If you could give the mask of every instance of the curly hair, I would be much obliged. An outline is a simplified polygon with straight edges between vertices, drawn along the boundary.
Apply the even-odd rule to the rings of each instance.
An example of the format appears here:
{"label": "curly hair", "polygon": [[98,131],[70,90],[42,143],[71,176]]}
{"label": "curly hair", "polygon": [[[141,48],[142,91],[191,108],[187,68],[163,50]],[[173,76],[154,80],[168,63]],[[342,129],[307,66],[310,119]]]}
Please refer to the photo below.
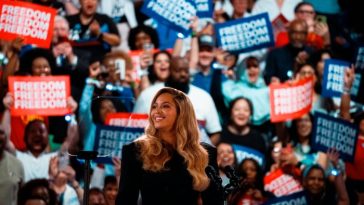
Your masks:
{"label": "curly hair", "polygon": [[140,25],[130,30],[128,38],[128,43],[130,50],[137,50],[137,48],[135,44],[137,34],[143,32],[150,36],[152,42],[155,48],[159,48],[159,41],[157,31],[153,28],[149,26],[144,25]]}
{"label": "curly hair", "polygon": [[155,127],[151,117],[149,117],[149,124],[146,128],[145,135],[137,140],[136,142],[140,149],[140,156],[143,163],[143,169],[154,172],[157,172],[166,170],[165,165],[171,158],[172,154],[172,150],[175,150],[183,157],[187,167],[187,170],[192,177],[194,190],[199,191],[205,190],[209,184],[209,180],[205,172],[205,169],[208,164],[208,152],[200,145],[199,130],[192,103],[184,93],[178,90],[167,87],[158,91],[152,102],[153,105],[159,96],[166,93],[172,95],[177,109],[177,118],[174,126],[176,138],[176,143],[175,147],[168,145],[160,139],[158,131]]}
{"label": "curly hair", "polygon": [[19,71],[24,72],[22,73],[27,73],[32,75],[33,73],[32,69],[33,61],[38,58],[42,57],[46,59],[49,64],[51,71],[52,75],[56,67],[56,62],[54,57],[51,51],[47,49],[38,48],[34,48],[22,55],[20,59],[20,67]]}

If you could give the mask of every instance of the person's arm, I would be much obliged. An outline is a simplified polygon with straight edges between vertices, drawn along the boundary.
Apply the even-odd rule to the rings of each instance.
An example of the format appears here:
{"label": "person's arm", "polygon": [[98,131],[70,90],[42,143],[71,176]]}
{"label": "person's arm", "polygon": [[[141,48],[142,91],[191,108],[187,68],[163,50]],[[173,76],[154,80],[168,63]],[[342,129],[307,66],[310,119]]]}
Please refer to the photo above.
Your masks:
{"label": "person's arm", "polygon": [[99,34],[101,35],[100,41],[101,40],[105,42],[112,46],[118,46],[121,42],[121,40],[119,36],[115,34],[103,32],[103,33]]}
{"label": "person's arm", "polygon": [[350,100],[351,102],[350,92],[353,82],[355,78],[355,73],[353,65],[351,68],[349,68],[345,69],[344,82],[344,90],[341,96],[340,111],[340,115],[342,119],[350,121],[351,120],[350,111]]}
{"label": "person's arm", "polygon": [[119,187],[120,182],[121,170],[121,160],[119,158],[115,157],[113,157],[112,160],[114,166],[115,172],[115,176],[117,180],[117,184]]}
{"label": "person's arm", "polygon": [[4,97],[2,101],[5,108],[5,110],[2,117],[1,121],[1,125],[2,125],[6,135],[9,136],[10,136],[11,132],[11,119],[10,108],[13,104],[14,100],[13,101],[13,97],[11,93],[7,93],[5,97]]}
{"label": "person's arm", "polygon": [[137,160],[137,149],[135,144],[131,142],[131,144],[123,146],[122,153],[121,168],[122,166],[121,174],[119,182],[119,189],[115,204],[137,205],[138,198],[141,185],[141,176],[142,166],[141,162]]}
{"label": "person's arm", "polygon": [[72,0],[63,0],[62,2],[66,10],[67,15],[74,15],[78,13],[79,11],[79,9],[73,4]]}
{"label": "person's arm", "polygon": [[[336,177],[335,175],[335,179],[334,183],[337,196],[337,205],[349,205],[349,197],[347,192],[346,187],[344,180],[343,175],[340,171],[339,173]],[[339,159],[339,152],[336,151],[332,149],[329,149],[327,152],[328,161],[329,159],[332,163],[335,169],[337,167]]]}
{"label": "person's arm", "polygon": [[221,126],[217,110],[214,102],[212,98],[208,93],[204,99],[205,105],[207,109],[205,117],[206,123],[206,131],[208,134],[212,143],[215,145],[219,142],[220,138],[220,133],[222,129]]}
{"label": "person's arm", "polygon": [[319,22],[315,23],[315,25],[314,31],[317,35],[321,36],[323,40],[324,46],[329,46],[331,44],[330,33],[328,25],[326,23]]}
{"label": "person's arm", "polygon": [[93,125],[94,127],[93,120],[91,109],[92,99],[94,91],[94,86],[91,82],[95,81],[96,77],[101,71],[100,67],[99,62],[94,62],[96,63],[91,64],[89,68],[90,75],[85,86],[80,100],[78,113],[79,111],[79,121],[80,129],[84,136],[83,142],[85,146],[91,133],[92,129]]}
{"label": "person's arm", "polygon": [[220,132],[216,132],[218,133],[214,133],[210,135],[210,139],[213,145],[217,145],[220,141]]}
{"label": "person's arm", "polygon": [[4,132],[4,133],[7,137],[5,138],[7,139],[5,149],[12,154],[14,154],[15,156],[16,150],[16,149],[14,145],[10,140],[11,128],[11,117],[10,112],[9,110],[5,110],[3,114],[2,122],[1,123],[1,127],[3,128]]}
{"label": "person's arm", "polygon": [[6,148],[9,152],[15,155],[16,151],[16,149],[13,144],[10,140],[11,132],[11,118],[10,107],[13,106],[14,101],[13,96],[11,93],[7,93],[3,100],[3,103],[5,107],[5,112],[4,110],[3,115],[1,121],[1,125],[7,137]]}
{"label": "person's arm", "polygon": [[[102,32],[100,26],[100,24],[96,21],[98,20],[94,20],[90,25],[89,30],[90,28],[90,32],[96,36],[97,36],[100,41],[108,43],[111,46],[118,46],[121,42],[120,37],[119,37],[116,26],[112,23],[114,22],[109,22],[111,23],[107,25],[109,25],[113,24],[113,25],[115,28],[112,30],[115,30],[116,29],[116,33],[113,33],[110,27],[111,32]],[[111,19],[109,20],[112,21]]]}
{"label": "person's arm", "polygon": [[181,38],[177,38],[174,45],[173,49],[172,54],[173,57],[177,57],[181,56],[181,54],[183,47],[183,39]]}
{"label": "person's arm", "polygon": [[347,192],[344,180],[343,175],[341,172],[335,179],[335,186],[338,197],[338,201],[337,205],[349,205],[350,203],[349,197]]}
{"label": "person's arm", "polygon": [[14,73],[18,70],[19,66],[19,52],[21,48],[23,45],[24,39],[20,37],[18,37],[11,41],[11,42],[6,52],[6,57],[8,58],[8,62],[5,66],[5,69],[3,69],[2,80],[1,78],[0,94],[2,95],[6,93],[6,90],[8,86],[8,77],[14,75]]}
{"label": "person's arm", "polygon": [[198,19],[197,17],[193,17],[195,18],[191,20],[191,27],[192,31],[191,38],[191,44],[190,57],[189,68],[193,70],[192,74],[194,71],[197,67],[199,59],[199,45],[197,35]]}

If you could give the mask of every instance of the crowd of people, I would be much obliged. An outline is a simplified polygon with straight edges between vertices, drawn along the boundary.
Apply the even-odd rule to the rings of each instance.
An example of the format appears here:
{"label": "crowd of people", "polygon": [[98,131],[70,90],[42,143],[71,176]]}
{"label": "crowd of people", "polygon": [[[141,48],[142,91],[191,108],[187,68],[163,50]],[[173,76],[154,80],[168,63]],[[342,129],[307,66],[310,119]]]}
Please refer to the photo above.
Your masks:
{"label": "crowd of people", "polygon": [[[356,77],[362,73],[364,67],[358,51],[364,42],[364,28],[360,23],[364,13],[356,0],[213,0],[214,11],[212,18],[190,18],[191,35],[183,35],[141,12],[143,0],[27,0],[32,3],[53,8],[57,11],[50,48],[46,49],[24,43],[24,39],[20,36],[10,41],[0,38],[0,93],[2,101],[0,107],[0,204],[9,205],[17,204],[76,205],[86,200],[92,205],[136,204],[154,204],[153,197],[162,198],[158,203],[177,204],[220,204],[223,199],[228,205],[261,204],[276,198],[303,191],[309,204],[364,204],[364,106],[356,99],[351,99],[350,92]],[[144,135],[123,149],[123,157],[112,158],[113,164],[92,163],[91,183],[88,199],[84,199],[84,162],[73,156],[81,150],[94,150],[97,125],[105,125],[108,114],[119,112],[150,114],[149,124]],[[11,115],[11,110],[14,105],[14,96],[9,90],[8,79],[12,76],[70,76],[71,93],[67,100],[67,106],[71,112],[65,116],[28,115],[18,116]],[[275,46],[242,53],[231,53],[218,47],[214,25],[252,16],[268,12],[274,30]],[[312,145],[312,137],[314,130],[314,115],[318,111],[354,124],[359,129],[353,162],[345,162],[334,147],[325,152],[315,150]],[[311,111],[295,119],[271,123],[269,86],[287,82],[292,84],[311,77],[314,85]],[[341,97],[329,98],[323,96],[321,92],[324,75],[324,67],[326,59],[338,59],[351,62],[352,66],[344,71],[344,87]],[[222,180],[222,188],[229,187],[221,198],[217,197],[218,186],[210,187],[214,180],[206,177],[205,169],[209,165],[217,169],[217,174]],[[290,189],[283,191],[269,184],[272,176],[279,173],[290,185]],[[237,155],[237,147],[245,147],[264,156],[263,162],[253,157],[243,157]],[[163,182],[170,186],[163,188]]]}

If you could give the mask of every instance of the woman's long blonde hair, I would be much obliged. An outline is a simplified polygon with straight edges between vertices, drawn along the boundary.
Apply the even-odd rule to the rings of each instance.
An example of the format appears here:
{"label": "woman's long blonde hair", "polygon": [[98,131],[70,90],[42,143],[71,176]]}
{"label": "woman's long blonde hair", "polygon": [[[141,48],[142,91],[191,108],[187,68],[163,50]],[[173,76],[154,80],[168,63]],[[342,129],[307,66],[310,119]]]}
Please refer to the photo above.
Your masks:
{"label": "woman's long blonde hair", "polygon": [[[152,101],[152,106],[161,94],[167,93],[173,96],[174,101],[176,105],[177,113],[176,121],[174,126],[176,138],[176,144],[174,148],[184,159],[187,166],[187,169],[193,179],[193,189],[197,191],[203,191],[209,186],[209,180],[205,172],[205,169],[208,165],[208,153],[200,144],[198,124],[196,119],[192,103],[184,93],[175,89],[166,87],[162,89],[157,93]],[[140,149],[140,157],[143,163],[143,169],[148,171],[157,172],[166,170],[165,165],[171,158],[172,151],[171,146],[166,145],[158,135],[158,131],[154,125],[150,113],[149,114],[149,124],[145,130],[146,135],[138,139],[136,142]]]}

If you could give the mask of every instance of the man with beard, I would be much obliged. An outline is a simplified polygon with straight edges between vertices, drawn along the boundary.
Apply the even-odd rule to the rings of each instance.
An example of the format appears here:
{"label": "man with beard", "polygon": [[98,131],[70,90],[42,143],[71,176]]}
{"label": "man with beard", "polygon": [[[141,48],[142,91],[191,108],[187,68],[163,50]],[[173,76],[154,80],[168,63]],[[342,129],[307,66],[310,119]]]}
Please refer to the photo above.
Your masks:
{"label": "man with beard", "polygon": [[7,146],[7,137],[4,130],[0,126],[0,185],[1,183],[0,190],[0,195],[1,203],[5,205],[12,205],[16,204],[17,198],[17,193],[24,178],[24,171],[21,162],[5,150]]}
{"label": "man with beard", "polygon": [[24,167],[24,172],[25,176],[24,178],[24,182],[28,182],[29,180],[43,178],[49,178],[49,163],[51,158],[57,155],[57,152],[50,153],[46,151],[48,144],[48,130],[44,122],[41,120],[36,119],[31,121],[26,125],[24,135],[24,139],[26,146],[26,151],[24,152],[19,151],[14,148],[10,151],[16,154],[16,157],[20,160]]}
{"label": "man with beard", "polygon": [[147,114],[150,109],[150,105],[153,98],[156,93],[162,88],[166,86],[174,88],[180,90],[188,95],[193,105],[198,121],[204,122],[206,131],[209,136],[212,143],[215,144],[218,142],[221,129],[221,127],[215,105],[210,95],[205,91],[195,86],[190,84],[189,64],[187,60],[183,58],[179,57],[175,57],[171,59],[171,64],[170,68],[171,72],[170,76],[165,83],[156,84],[146,89],[141,93],[136,102],[134,109],[134,113],[142,113]]}
{"label": "man with beard", "polygon": [[291,22],[288,29],[289,40],[289,44],[282,47],[276,48],[270,51],[267,58],[265,72],[265,81],[269,84],[272,80],[276,81],[278,80],[283,82],[293,77],[294,69],[295,65],[305,63],[309,56],[313,51],[313,49],[307,46],[306,41],[308,33],[308,27],[305,21],[297,19]]}

